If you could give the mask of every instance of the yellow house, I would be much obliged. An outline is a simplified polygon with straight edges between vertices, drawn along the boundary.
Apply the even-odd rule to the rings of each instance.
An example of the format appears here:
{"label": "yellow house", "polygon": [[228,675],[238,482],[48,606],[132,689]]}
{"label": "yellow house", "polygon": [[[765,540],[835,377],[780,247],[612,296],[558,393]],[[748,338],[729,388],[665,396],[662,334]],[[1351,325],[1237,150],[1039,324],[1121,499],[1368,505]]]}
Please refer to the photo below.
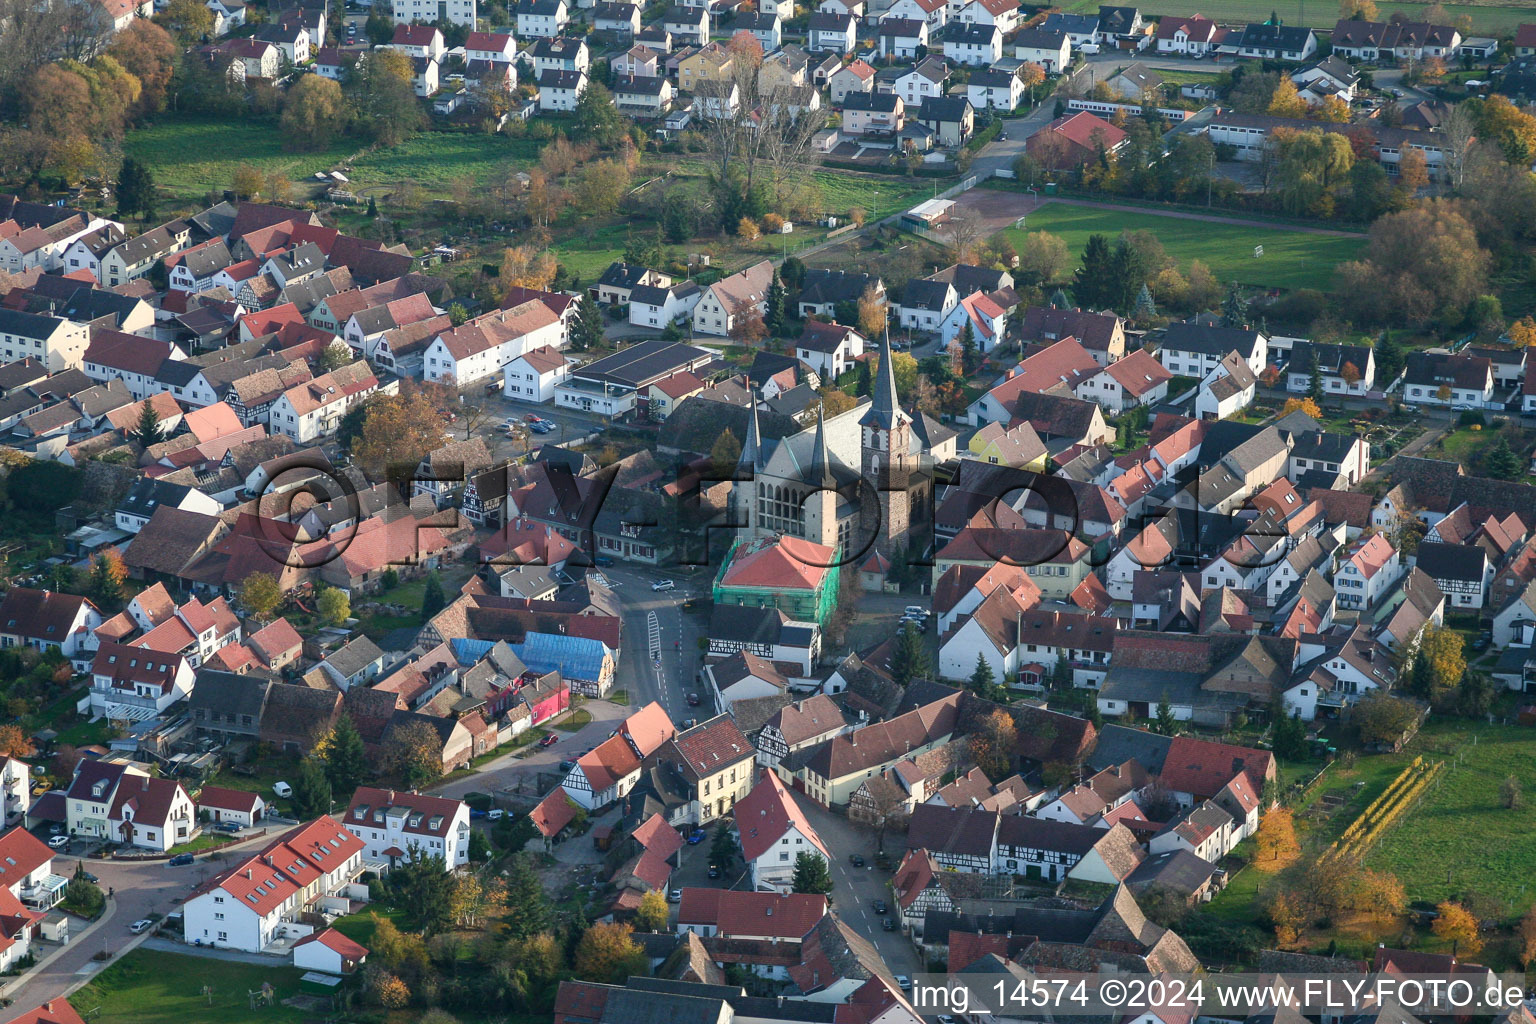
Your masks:
{"label": "yellow house", "polygon": [[759,91],[766,95],[778,90],[797,89],[806,85],[809,79],[808,60],[805,54],[797,48],[784,48],[764,58],[758,73]]}
{"label": "yellow house", "polygon": [[711,42],[683,59],[679,64],[679,87],[684,91],[694,91],[700,82],[711,81],[723,82],[729,80],[734,70],[733,55],[723,46],[716,42]]}
{"label": "yellow house", "polygon": [[1038,472],[1045,472],[1047,458],[1046,447],[1030,423],[1024,421],[1010,430],[1000,423],[993,422],[985,425],[974,433],[968,445],[969,452],[979,461]]}

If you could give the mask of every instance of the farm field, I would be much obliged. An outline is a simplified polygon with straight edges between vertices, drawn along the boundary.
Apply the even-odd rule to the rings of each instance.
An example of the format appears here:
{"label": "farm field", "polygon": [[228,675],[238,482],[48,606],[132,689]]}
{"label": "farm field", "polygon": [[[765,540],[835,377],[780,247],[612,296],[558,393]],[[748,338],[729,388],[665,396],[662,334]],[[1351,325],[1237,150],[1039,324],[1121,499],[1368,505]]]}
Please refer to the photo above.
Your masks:
{"label": "farm field", "polygon": [[[1308,24],[1316,28],[1331,28],[1338,18],[1336,5],[1314,3],[1310,7],[1302,0],[1281,0],[1277,4],[1259,0],[1217,0],[1201,7],[1202,14],[1223,23],[1263,22],[1275,11],[1286,24]],[[1516,25],[1536,19],[1536,6],[1528,4],[1487,5],[1462,3],[1444,5],[1452,21],[1464,14],[1471,16],[1475,33],[1491,35],[1512,30]],[[1411,20],[1422,20],[1427,3],[1403,2],[1399,0],[1382,0],[1377,6],[1383,21],[1400,12]],[[1140,8],[1144,15],[1189,14],[1189,6],[1168,0],[1153,0]],[[1098,4],[1092,0],[1072,0],[1062,8],[1073,13],[1096,12]]]}
{"label": "farm field", "polygon": [[[1005,235],[1018,249],[1026,232],[1044,231],[1063,237],[1073,255],[1082,251],[1091,233],[1105,234],[1112,239],[1125,230],[1146,230],[1154,233],[1183,272],[1194,258],[1202,260],[1219,280],[1266,287],[1330,289],[1335,265],[1358,257],[1364,237],[1325,235],[1268,226],[1210,222],[1144,212],[1048,203],[1027,217],[1025,230],[1006,228]],[[1256,258],[1253,248],[1262,244],[1265,255]]]}
{"label": "farm field", "polygon": [[[1366,866],[1395,873],[1405,884],[1409,899],[1431,901],[1461,897],[1472,891],[1509,905],[1513,914],[1523,913],[1536,894],[1528,888],[1536,877],[1536,846],[1529,840],[1536,828],[1536,805],[1528,798],[1516,809],[1504,808],[1499,795],[1503,780],[1513,774],[1527,794],[1536,790],[1536,731],[1516,726],[1475,726],[1460,720],[1432,723],[1414,746],[1414,751],[1447,759],[1445,780],[1425,798],[1401,826],[1391,831],[1367,858]],[[1467,856],[1470,837],[1475,837],[1476,856]]]}
{"label": "farm field", "polygon": [[[189,1020],[214,1024],[241,1024],[258,1020],[272,1024],[296,1024],[315,1019],[314,1012],[283,1005],[282,1000],[298,994],[300,970],[279,964],[268,966],[149,950],[137,949],[106,969],[70,999],[81,1012],[100,1010],[90,1018],[98,1024],[183,1024]],[[273,985],[278,1004],[256,1010],[250,1008],[247,992],[259,990],[264,981]],[[211,998],[202,995],[204,985],[212,988]]]}

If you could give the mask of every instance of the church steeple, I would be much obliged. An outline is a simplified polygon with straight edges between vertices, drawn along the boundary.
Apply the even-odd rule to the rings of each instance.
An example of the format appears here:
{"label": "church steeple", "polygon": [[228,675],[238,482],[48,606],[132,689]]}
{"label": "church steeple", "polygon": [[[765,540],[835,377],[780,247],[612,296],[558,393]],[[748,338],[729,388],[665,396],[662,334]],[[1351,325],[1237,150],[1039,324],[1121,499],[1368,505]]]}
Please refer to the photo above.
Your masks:
{"label": "church steeple", "polygon": [[760,468],[761,448],[761,437],[757,405],[757,396],[748,377],[746,383],[749,406],[749,412],[747,433],[738,462],[738,469],[753,470]]}
{"label": "church steeple", "polygon": [[887,329],[882,338],[880,346],[878,376],[874,384],[871,406],[860,421],[862,425],[890,431],[908,418],[901,408],[894,377],[893,359]]}
{"label": "church steeple", "polygon": [[835,488],[835,479],[832,474],[826,439],[824,419],[824,406],[819,406],[813,450],[810,468],[810,484],[824,488]]}

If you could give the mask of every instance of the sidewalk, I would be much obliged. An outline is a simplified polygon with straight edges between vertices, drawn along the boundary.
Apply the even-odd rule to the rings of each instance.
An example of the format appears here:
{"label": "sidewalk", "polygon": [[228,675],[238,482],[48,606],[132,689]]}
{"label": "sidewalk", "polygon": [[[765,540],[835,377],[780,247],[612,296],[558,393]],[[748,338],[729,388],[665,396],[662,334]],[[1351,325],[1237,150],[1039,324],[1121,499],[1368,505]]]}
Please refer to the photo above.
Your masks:
{"label": "sidewalk", "polygon": [[72,953],[83,942],[100,928],[107,924],[115,915],[118,902],[114,899],[107,899],[102,914],[77,934],[72,934],[67,943],[58,947],[21,974],[8,979],[4,984],[0,984],[0,997],[10,998],[35,976],[46,970],[51,964],[67,953]]}

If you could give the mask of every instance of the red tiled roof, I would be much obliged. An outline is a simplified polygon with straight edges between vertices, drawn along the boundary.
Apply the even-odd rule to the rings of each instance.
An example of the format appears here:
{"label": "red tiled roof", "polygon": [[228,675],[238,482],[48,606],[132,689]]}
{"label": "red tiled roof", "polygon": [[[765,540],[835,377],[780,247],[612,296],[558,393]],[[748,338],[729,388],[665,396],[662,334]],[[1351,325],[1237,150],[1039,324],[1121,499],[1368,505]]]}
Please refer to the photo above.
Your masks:
{"label": "red tiled roof", "polygon": [[1196,798],[1207,798],[1219,792],[1240,772],[1247,774],[1256,791],[1261,791],[1273,766],[1273,755],[1266,751],[1181,736],[1173,740],[1165,759],[1161,779],[1169,790],[1193,794]]}
{"label": "red tiled roof", "polygon": [[53,858],[53,853],[43,842],[23,828],[17,827],[0,837],[0,887],[11,887]]}
{"label": "red tiled roof", "polygon": [[739,547],[719,584],[726,587],[777,589],[814,589],[822,585],[836,554],[832,548],[799,538],[785,536]]}
{"label": "red tiled roof", "polygon": [[199,792],[196,802],[199,807],[212,807],[227,810],[233,810],[248,814],[255,812],[260,794],[214,786],[204,786]]}
{"label": "red tiled roof", "polygon": [[564,788],[558,787],[549,793],[528,815],[543,836],[552,838],[574,819],[577,809],[575,804],[565,793]]}
{"label": "red tiled roof", "polygon": [[67,1000],[60,998],[55,998],[32,1010],[11,1019],[7,1024],[84,1024],[83,1019]]}
{"label": "red tiled roof", "polygon": [[744,859],[753,862],[764,853],[793,826],[830,861],[830,854],[796,802],[773,771],[765,769],[752,789],[736,803],[734,811]]}
{"label": "red tiled roof", "polygon": [[317,941],[349,961],[359,961],[367,955],[369,951],[361,945],[333,928],[327,928],[322,931],[309,935],[295,943],[295,947]]}
{"label": "red tiled roof", "polygon": [[643,847],[664,858],[669,858],[679,850],[683,844],[683,839],[675,829],[667,824],[660,813],[655,813],[633,831],[632,836]]}
{"label": "red tiled roof", "polygon": [[704,888],[686,887],[682,891],[677,920],[679,924],[714,925],[722,936],[759,936],[798,940],[803,938],[827,912],[826,896],[809,894],[782,894],[774,892],[750,892]]}

